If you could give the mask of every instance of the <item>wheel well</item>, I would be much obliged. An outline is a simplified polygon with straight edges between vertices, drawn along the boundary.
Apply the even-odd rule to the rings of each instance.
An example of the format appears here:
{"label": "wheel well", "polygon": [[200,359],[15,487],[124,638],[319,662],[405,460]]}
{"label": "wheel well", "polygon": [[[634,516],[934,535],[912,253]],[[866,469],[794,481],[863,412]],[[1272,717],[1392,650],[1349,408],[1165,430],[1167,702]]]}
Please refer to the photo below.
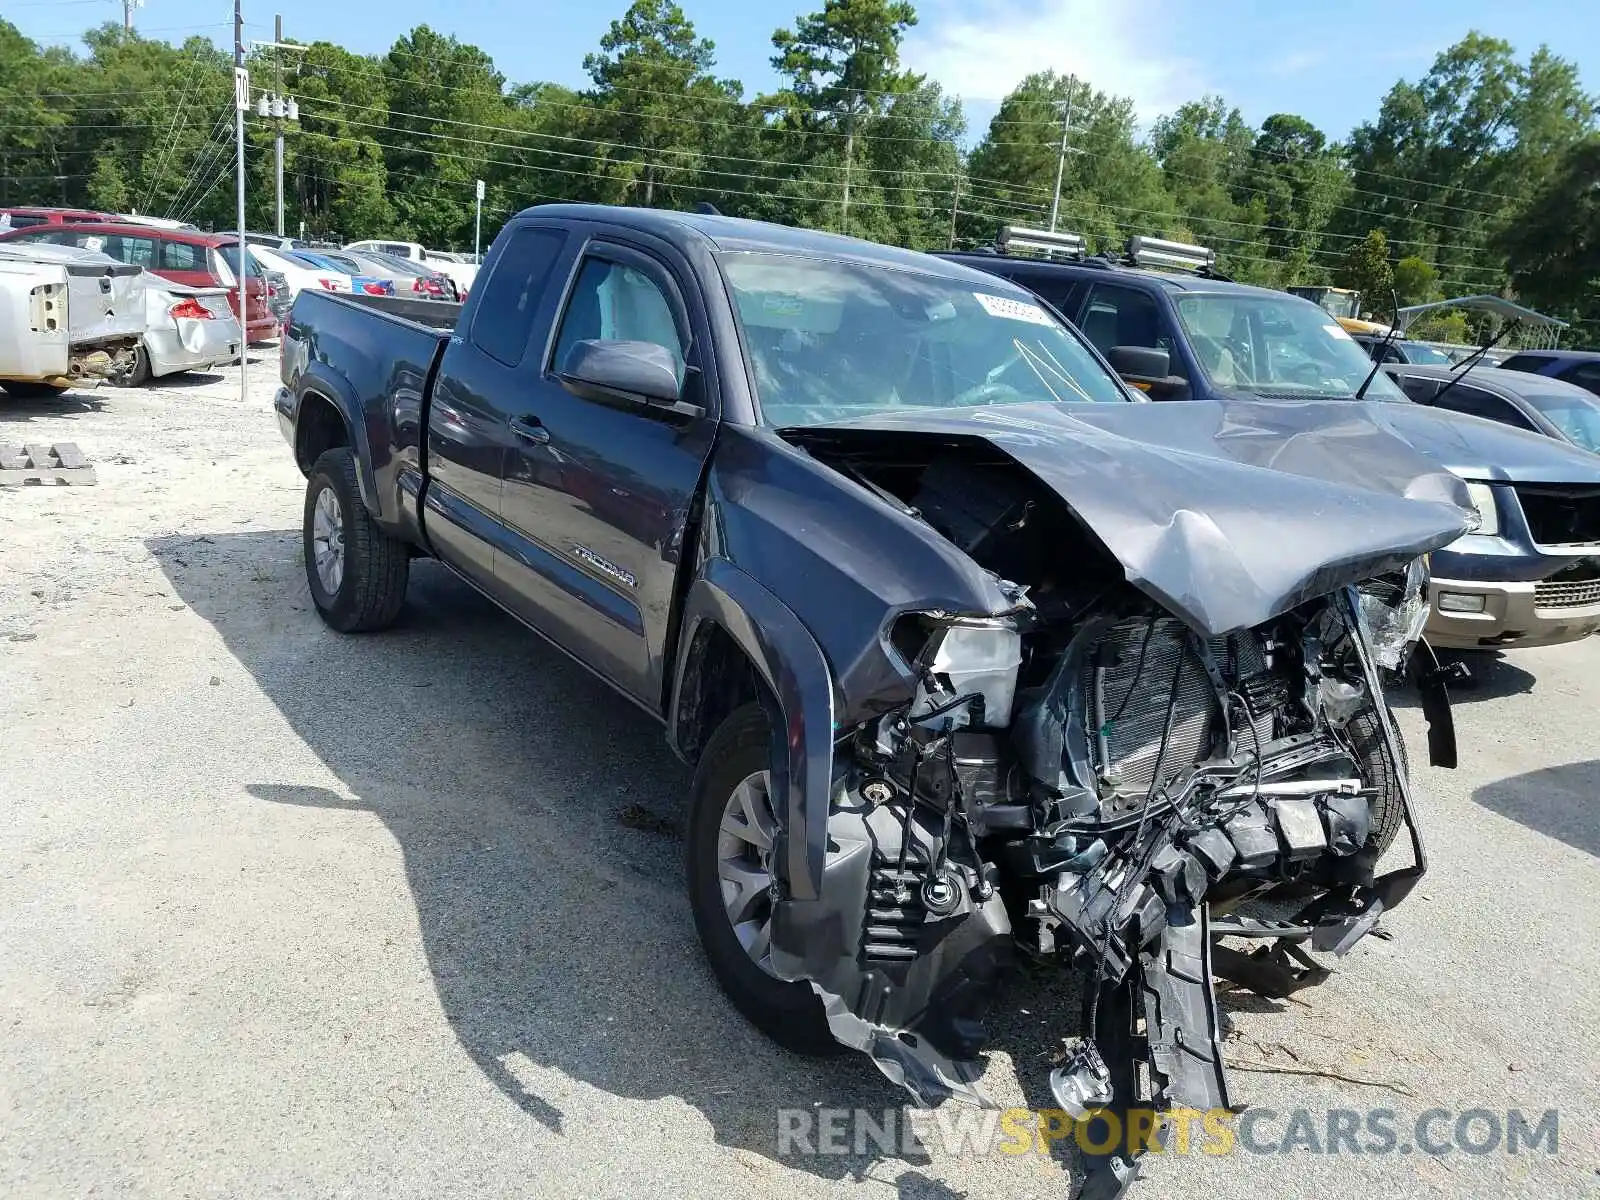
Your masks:
{"label": "wheel well", "polygon": [[707,619],[696,630],[685,664],[674,721],[679,752],[691,766],[697,763],[707,741],[728,716],[748,702],[759,701],[776,728],[780,727],[773,695],[747,654],[723,627]]}
{"label": "wheel well", "polygon": [[308,474],[316,461],[326,450],[351,444],[350,432],[341,413],[333,403],[320,393],[309,390],[301,399],[296,418],[295,456],[302,473]]}

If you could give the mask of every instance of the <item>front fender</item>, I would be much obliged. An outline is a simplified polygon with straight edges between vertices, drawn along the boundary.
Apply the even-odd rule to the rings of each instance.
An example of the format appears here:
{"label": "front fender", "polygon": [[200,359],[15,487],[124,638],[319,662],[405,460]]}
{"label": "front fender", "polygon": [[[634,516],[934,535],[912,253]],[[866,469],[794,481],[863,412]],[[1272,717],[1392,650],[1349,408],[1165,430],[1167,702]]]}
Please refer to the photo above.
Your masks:
{"label": "front fender", "polygon": [[768,687],[776,703],[780,727],[774,729],[773,795],[785,817],[785,828],[776,853],[791,897],[809,901],[819,897],[826,849],[833,761],[834,685],[828,662],[814,638],[794,613],[760,583],[723,557],[705,559],[686,597],[669,713],[678,713],[689,653],[701,624],[709,620],[722,628],[740,647]]}
{"label": "front fender", "polygon": [[363,409],[348,382],[328,369],[323,363],[309,362],[294,382],[295,409],[293,418],[298,433],[299,414],[308,393],[315,393],[328,401],[339,413],[351,438],[352,447],[356,455],[358,480],[363,503],[373,517],[381,521],[386,519],[379,503],[369,437]]}

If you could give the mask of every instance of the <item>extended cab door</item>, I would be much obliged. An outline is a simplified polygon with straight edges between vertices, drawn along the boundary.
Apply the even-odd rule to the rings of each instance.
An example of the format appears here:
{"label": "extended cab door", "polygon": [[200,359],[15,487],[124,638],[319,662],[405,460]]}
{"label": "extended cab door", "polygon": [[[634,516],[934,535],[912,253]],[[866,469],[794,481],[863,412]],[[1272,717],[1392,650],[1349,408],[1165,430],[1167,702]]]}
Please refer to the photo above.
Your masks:
{"label": "extended cab door", "polygon": [[500,585],[494,564],[507,539],[502,521],[502,482],[515,433],[511,422],[517,408],[517,392],[527,385],[527,359],[539,360],[544,342],[535,343],[534,331],[547,329],[558,302],[550,283],[566,254],[567,235],[560,230],[522,225],[507,231],[487,288],[476,300],[469,328],[458,328],[445,353],[432,393],[426,435],[428,487],[425,516],[427,534],[442,558],[509,607],[513,602]]}
{"label": "extended cab door", "polygon": [[[508,543],[495,564],[502,583],[523,618],[654,711],[661,703],[668,626],[687,528],[715,431],[717,402],[704,305],[691,273],[666,250],[616,235],[576,246],[568,285],[548,343],[530,352],[508,416],[515,439],[506,459],[503,508]],[[556,375],[574,344],[586,340],[644,341],[664,346],[674,357],[685,403],[676,409],[630,401],[583,398],[565,388]]]}

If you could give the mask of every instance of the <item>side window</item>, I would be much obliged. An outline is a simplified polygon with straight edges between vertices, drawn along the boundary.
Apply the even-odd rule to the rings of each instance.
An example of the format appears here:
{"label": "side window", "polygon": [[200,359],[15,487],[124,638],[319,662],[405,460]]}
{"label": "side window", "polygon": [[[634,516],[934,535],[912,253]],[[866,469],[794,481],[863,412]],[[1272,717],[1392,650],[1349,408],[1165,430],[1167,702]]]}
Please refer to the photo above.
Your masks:
{"label": "side window", "polygon": [[154,239],[141,237],[123,237],[119,239],[122,247],[121,252],[112,255],[127,263],[151,269],[157,267],[157,244]]}
{"label": "side window", "polygon": [[685,347],[677,328],[670,302],[656,281],[636,267],[597,257],[586,257],[561,322],[553,364],[559,369],[572,345],[583,340],[636,340],[663,346],[673,354],[680,383],[683,376]]}
{"label": "side window", "polygon": [[1501,364],[1503,369],[1514,370],[1532,373],[1541,373],[1541,369],[1545,364],[1546,360],[1540,357],[1531,355],[1518,354],[1510,357]]}
{"label": "side window", "polygon": [[1479,417],[1524,429],[1533,429],[1533,424],[1517,410],[1514,405],[1500,397],[1469,385],[1461,384],[1450,389],[1438,402],[1438,407]]}
{"label": "side window", "polygon": [[160,268],[164,270],[198,272],[206,271],[204,247],[182,242],[161,242],[160,247]]}
{"label": "side window", "polygon": [[530,338],[536,311],[566,236],[557,230],[526,228],[516,231],[500,255],[491,275],[482,287],[470,334],[471,343],[508,367],[519,365]]}
{"label": "side window", "polygon": [[1559,373],[1558,378],[1586,389],[1600,395],[1600,362],[1579,362]]}
{"label": "side window", "polygon": [[11,228],[20,228],[45,224],[46,218],[34,215],[0,214],[0,229]]}
{"label": "side window", "polygon": [[1430,403],[1432,398],[1442,385],[1441,381],[1425,377],[1406,375],[1393,375],[1391,376],[1410,400],[1424,404]]}
{"label": "side window", "polygon": [[1169,353],[1171,374],[1182,377],[1183,364],[1176,351],[1168,327],[1154,299],[1145,292],[1117,286],[1097,285],[1090,292],[1080,326],[1085,337],[1104,354],[1116,346],[1132,346],[1163,349]]}

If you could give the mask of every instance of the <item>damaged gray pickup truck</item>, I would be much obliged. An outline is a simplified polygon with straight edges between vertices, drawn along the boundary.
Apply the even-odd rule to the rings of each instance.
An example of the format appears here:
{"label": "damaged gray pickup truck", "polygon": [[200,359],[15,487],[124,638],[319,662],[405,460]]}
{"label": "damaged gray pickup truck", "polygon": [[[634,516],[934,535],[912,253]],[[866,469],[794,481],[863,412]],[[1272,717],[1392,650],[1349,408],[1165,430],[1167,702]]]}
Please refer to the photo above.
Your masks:
{"label": "damaged gray pickup truck", "polygon": [[[1051,1080],[1058,1102],[1082,1119],[1133,1106],[1229,1106],[1213,974],[1280,996],[1327,974],[1311,951],[1342,954],[1410,891],[1426,866],[1403,749],[1383,695],[1386,677],[1429,656],[1410,654],[1426,612],[1424,556],[1473,527],[1465,488],[1347,403],[1150,405],[1126,390],[1089,345],[1012,284],[959,265],[849,239],[706,215],[582,206],[527,209],[504,228],[465,307],[302,292],[288,322],[277,412],[307,481],[304,539],[308,586],[324,621],[344,632],[382,628],[399,616],[412,557],[431,555],[663,722],[671,746],[695,768],[687,848],[689,901],[710,962],[734,1004],[771,1036],[798,1050],[861,1049],[920,1103],[979,1096],[984,1012],[1020,955],[1089,972],[1087,1022]],[[1454,743],[1440,674],[1417,666],[1434,761],[1453,765]],[[1138,1165],[1121,1150],[1088,1161],[1087,1195],[1119,1195]],[[1290,919],[1241,916],[1247,901],[1296,894]]]}

